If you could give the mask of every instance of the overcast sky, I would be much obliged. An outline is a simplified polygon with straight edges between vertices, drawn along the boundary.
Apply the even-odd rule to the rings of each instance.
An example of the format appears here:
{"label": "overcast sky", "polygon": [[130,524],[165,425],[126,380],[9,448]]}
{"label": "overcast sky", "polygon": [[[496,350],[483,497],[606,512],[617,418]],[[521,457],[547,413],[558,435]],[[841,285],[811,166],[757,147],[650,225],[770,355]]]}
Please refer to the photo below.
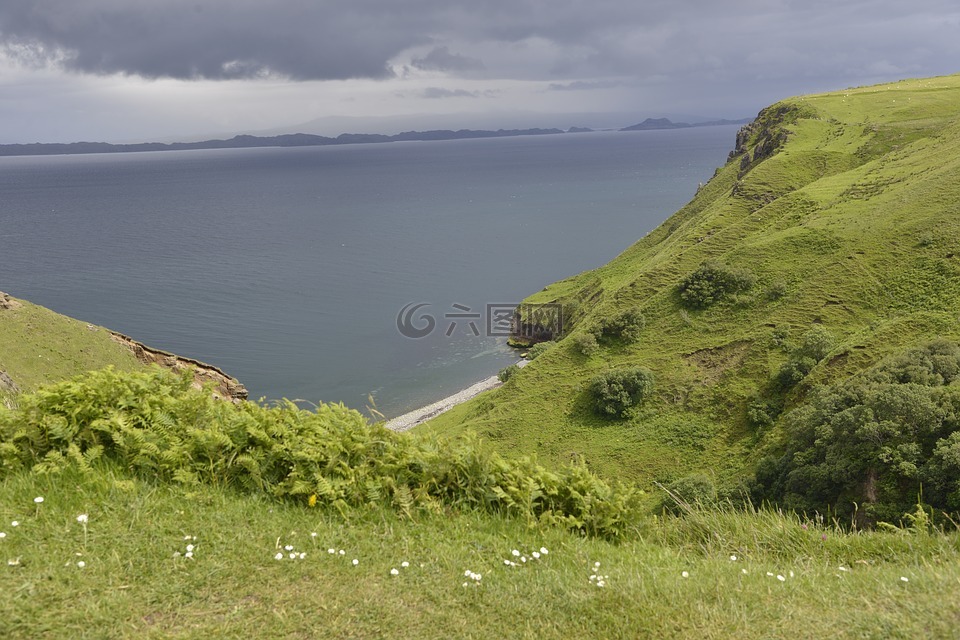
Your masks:
{"label": "overcast sky", "polygon": [[764,105],[790,95],[898,79],[960,72],[960,4],[953,0],[203,0],[0,0],[0,142],[101,140],[124,141],[182,138],[247,131],[296,129],[331,134],[347,131],[392,133],[406,127],[625,126],[649,116],[751,117]]}

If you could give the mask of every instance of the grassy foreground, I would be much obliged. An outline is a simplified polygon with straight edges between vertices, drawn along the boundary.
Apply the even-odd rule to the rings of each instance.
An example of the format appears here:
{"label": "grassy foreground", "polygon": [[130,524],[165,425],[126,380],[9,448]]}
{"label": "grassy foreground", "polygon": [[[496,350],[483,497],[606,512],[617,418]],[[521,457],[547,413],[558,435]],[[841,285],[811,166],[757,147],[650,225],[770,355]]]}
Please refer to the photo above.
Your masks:
{"label": "grassy foreground", "polygon": [[[22,472],[0,483],[0,625],[0,637],[143,638],[273,637],[280,638],[446,638],[833,637],[872,638],[953,637],[960,620],[960,539],[921,532],[843,534],[773,514],[705,514],[644,523],[633,540],[617,544],[565,532],[555,527],[531,528],[521,521],[471,512],[418,513],[407,520],[380,508],[350,510],[344,515],[203,486],[192,490],[135,479],[114,468],[104,467],[91,474],[40,475]],[[535,560],[530,553],[543,547],[549,552]],[[515,548],[528,558],[526,564],[511,554]],[[603,588],[589,576],[603,575]]]}

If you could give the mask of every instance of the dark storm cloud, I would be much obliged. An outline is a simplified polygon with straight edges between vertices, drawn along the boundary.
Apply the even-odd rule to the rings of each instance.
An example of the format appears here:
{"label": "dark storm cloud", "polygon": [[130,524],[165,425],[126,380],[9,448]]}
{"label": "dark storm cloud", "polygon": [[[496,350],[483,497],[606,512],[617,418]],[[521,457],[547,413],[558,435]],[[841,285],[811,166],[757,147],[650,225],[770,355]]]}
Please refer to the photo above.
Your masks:
{"label": "dark storm cloud", "polygon": [[955,64],[960,31],[954,0],[875,1],[778,0],[592,0],[310,0],[3,0],[0,4],[0,41],[12,55],[35,62],[46,60],[76,71],[95,74],[124,73],[155,77],[223,79],[274,74],[297,79],[379,78],[391,75],[387,62],[412,46],[428,52],[414,57],[419,68],[474,75],[484,66],[486,77],[567,80],[629,75],[650,77],[682,74],[692,70],[714,77],[727,73],[756,80],[778,74],[824,76],[878,70],[909,73],[936,64]]}

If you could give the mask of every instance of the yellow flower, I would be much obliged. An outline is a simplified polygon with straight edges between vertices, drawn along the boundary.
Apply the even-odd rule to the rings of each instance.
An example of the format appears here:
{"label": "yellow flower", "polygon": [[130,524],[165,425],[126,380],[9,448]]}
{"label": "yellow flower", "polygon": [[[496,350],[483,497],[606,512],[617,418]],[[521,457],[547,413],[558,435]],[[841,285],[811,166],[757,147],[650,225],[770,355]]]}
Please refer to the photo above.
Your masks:
{"label": "yellow flower", "polygon": [[312,494],[308,499],[308,505],[311,507],[315,507],[317,502],[317,496],[316,494]]}

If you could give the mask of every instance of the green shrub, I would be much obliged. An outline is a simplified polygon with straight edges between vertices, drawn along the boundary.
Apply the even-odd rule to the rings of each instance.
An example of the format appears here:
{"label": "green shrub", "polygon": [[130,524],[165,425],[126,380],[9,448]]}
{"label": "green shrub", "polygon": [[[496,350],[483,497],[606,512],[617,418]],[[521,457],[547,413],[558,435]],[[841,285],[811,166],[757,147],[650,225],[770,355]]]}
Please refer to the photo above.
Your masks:
{"label": "green shrub", "polygon": [[528,360],[534,360],[556,344],[556,341],[544,341],[534,345],[528,350],[527,357]]}
{"label": "green shrub", "polygon": [[713,481],[707,476],[703,474],[693,474],[670,483],[666,488],[667,492],[661,503],[661,510],[677,515],[683,512],[685,506],[710,506],[716,503],[718,493]]}
{"label": "green shrub", "polygon": [[592,397],[596,411],[606,417],[618,418],[626,416],[633,408],[642,404],[652,393],[654,385],[654,375],[647,369],[638,367],[627,369],[614,370],[598,375],[591,381],[589,390]]}
{"label": "green shrub", "polygon": [[920,492],[927,503],[940,509],[960,512],[960,388],[953,384],[960,371],[960,346],[939,341],[888,360],[859,375],[815,391],[810,401],[783,417],[786,438],[782,455],[767,457],[758,467],[756,475],[762,498],[774,500],[788,508],[826,513],[827,508],[844,516],[852,514],[855,504],[861,506],[857,516],[868,521],[884,520],[894,522],[914,506]]}
{"label": "green shrub", "polygon": [[682,280],[679,286],[680,297],[683,304],[689,308],[698,309],[703,309],[734,295],[748,291],[754,286],[756,278],[749,270],[734,268],[713,260],[709,260],[701,264],[697,269]]}
{"label": "green shrub", "polygon": [[824,327],[817,325],[802,335],[800,344],[791,351],[790,359],[781,366],[776,378],[778,385],[784,389],[790,389],[805,378],[821,360],[823,360],[836,345],[836,338]]}
{"label": "green shrub", "polygon": [[638,497],[634,488],[610,486],[581,465],[550,472],[529,458],[505,459],[483,448],[473,438],[430,443],[368,423],[361,414],[340,404],[319,404],[314,411],[303,410],[287,400],[270,407],[250,402],[233,403],[217,399],[207,390],[193,389],[191,372],[178,377],[158,368],[148,373],[123,374],[110,370],[95,372],[20,397],[17,410],[0,410],[0,480],[22,468],[50,475],[72,467],[86,473],[102,460],[115,464],[140,477],[189,485],[203,483],[261,493],[305,504],[312,502],[337,509],[382,503],[408,515],[412,509],[468,508],[512,515],[610,537],[623,536],[637,515]]}
{"label": "green shrub", "polygon": [[603,337],[614,337],[622,339],[628,342],[637,342],[640,338],[646,322],[644,315],[639,309],[631,308],[619,312],[608,318],[604,319],[600,326],[600,332]]}
{"label": "green shrub", "polygon": [[817,362],[823,360],[836,345],[836,340],[832,333],[824,327],[820,325],[816,325],[801,336],[801,342],[795,351],[795,356],[799,358],[808,358]]}
{"label": "green shrub", "polygon": [[519,372],[520,368],[517,364],[513,364],[501,369],[498,373],[498,378],[501,382],[506,383],[510,379],[518,372]]}
{"label": "green shrub", "polygon": [[755,400],[747,406],[747,420],[750,425],[759,429],[764,429],[772,426],[779,412],[777,407],[772,403],[759,400]]}
{"label": "green shrub", "polygon": [[776,326],[771,332],[771,341],[774,346],[786,348],[788,346],[790,331],[788,326],[782,324]]}
{"label": "green shrub", "polygon": [[599,352],[599,344],[596,337],[593,333],[584,333],[574,336],[573,340],[574,348],[582,355],[589,357]]}
{"label": "green shrub", "polygon": [[771,284],[766,291],[766,296],[769,300],[774,301],[779,300],[786,296],[788,292],[788,286],[786,282],[782,280],[778,280]]}
{"label": "green shrub", "polygon": [[803,380],[813,369],[818,362],[810,358],[795,358],[795,356],[782,365],[777,374],[776,379],[778,385],[785,390],[790,389]]}

